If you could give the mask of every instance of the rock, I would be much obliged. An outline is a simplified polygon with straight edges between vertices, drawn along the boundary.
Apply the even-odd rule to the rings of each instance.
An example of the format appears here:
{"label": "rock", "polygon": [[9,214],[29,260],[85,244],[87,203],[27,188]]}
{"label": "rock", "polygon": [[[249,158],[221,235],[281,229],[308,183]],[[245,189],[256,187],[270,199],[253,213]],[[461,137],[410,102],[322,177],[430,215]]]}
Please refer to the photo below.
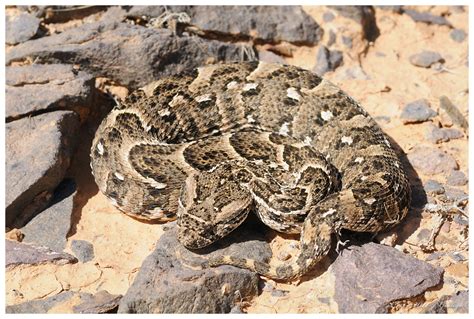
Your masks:
{"label": "rock", "polygon": [[262,50],[264,51],[259,51],[258,54],[259,60],[262,61],[270,63],[275,63],[286,64],[286,63],[285,59],[278,55],[270,51]]}
{"label": "rock", "polygon": [[375,11],[373,6],[365,6],[361,5],[353,6],[339,6],[331,5],[327,7],[334,9],[343,16],[352,19],[361,24],[363,30],[364,38],[369,41],[374,42],[380,34],[380,31],[376,24]]}
{"label": "rock", "polygon": [[9,121],[48,110],[65,109],[75,110],[79,114],[84,113],[81,109],[86,109],[90,107],[95,90],[94,86],[95,80],[90,74],[80,71],[78,72],[74,70],[72,65],[52,64],[54,65],[40,65],[34,64],[25,66],[16,66],[6,67],[6,113],[7,121]]}
{"label": "rock", "polygon": [[328,34],[329,34],[326,46],[329,47],[333,45],[336,41],[336,34],[333,30],[329,30]]}
{"label": "rock", "polygon": [[344,36],[344,34],[341,38],[343,44],[349,49],[351,49],[353,46],[353,41],[351,37],[347,36]]}
{"label": "rock", "polygon": [[47,313],[52,308],[60,304],[65,303],[69,300],[80,293],[70,291],[65,291],[53,296],[38,300],[33,300],[18,304],[14,305],[6,306],[6,313],[13,313],[38,314],[42,314]]}
{"label": "rock", "polygon": [[94,295],[89,294],[85,294],[81,297],[82,303],[73,306],[74,313],[91,314],[98,314],[115,312],[118,308],[119,303],[122,297],[121,295],[112,295],[106,291],[103,290],[98,292]]}
{"label": "rock", "polygon": [[328,50],[325,46],[321,46],[318,51],[316,65],[313,71],[319,75],[322,75],[329,71],[333,71],[342,64],[343,58],[342,52],[338,50],[334,50],[332,51]]}
{"label": "rock", "polygon": [[467,184],[468,180],[466,176],[463,172],[459,171],[452,171],[448,177],[447,178],[447,184],[453,186],[462,186]]}
{"label": "rock", "polygon": [[[202,32],[213,34],[223,34],[239,38],[250,38],[258,42],[277,43],[283,41],[296,44],[315,45],[319,42],[324,32],[317,23],[299,6],[166,6],[167,13],[186,13],[190,18],[190,24],[197,27]],[[134,6],[129,10],[128,15],[132,17],[144,17],[154,18],[158,17],[165,12],[165,6]]]}
{"label": "rock", "polygon": [[215,268],[200,269],[207,256],[226,254],[255,259],[261,261],[268,261],[271,254],[269,247],[257,229],[262,225],[256,224],[251,231],[248,222],[229,236],[205,249],[199,250],[199,254],[187,250],[176,238],[177,232],[175,227],[162,235],[153,253],[144,261],[134,282],[120,302],[118,313],[228,313],[241,298],[245,299],[258,294],[258,286],[259,276],[249,271],[226,265]]}
{"label": "rock", "polygon": [[52,199],[53,204],[47,209],[38,214],[21,229],[22,233],[25,235],[24,242],[47,247],[55,251],[64,251],[67,241],[67,235],[70,229],[71,223],[71,218],[73,211],[73,199],[76,192],[76,185],[73,180],[67,179],[57,186]]}
{"label": "rock", "polygon": [[5,267],[12,267],[23,264],[30,264],[34,265],[49,262],[57,264],[64,264],[77,262],[76,258],[70,254],[57,252],[51,250],[45,247],[41,247],[9,240],[5,240]]}
{"label": "rock", "polygon": [[5,42],[8,44],[14,45],[28,40],[35,36],[38,30],[40,23],[40,19],[26,12],[23,12],[18,15],[11,16],[7,14],[6,17],[6,31]]}
{"label": "rock", "polygon": [[63,178],[75,146],[79,121],[77,114],[71,111],[57,111],[15,121],[6,124],[6,226],[10,226],[17,219],[15,228],[23,227],[24,223],[48,205],[54,190]]}
{"label": "rock", "polygon": [[244,313],[240,305],[237,305],[233,307],[232,308],[229,313],[234,314],[242,314]]}
{"label": "rock", "polygon": [[443,173],[447,173],[453,170],[458,169],[458,165],[455,159],[451,156],[438,149],[424,146],[417,146],[407,155],[408,159],[415,169],[418,170],[424,174],[429,175]]}
{"label": "rock", "polygon": [[428,314],[447,314],[447,309],[446,302],[449,297],[450,296],[444,296],[430,304],[424,309],[423,313]]}
{"label": "rock", "polygon": [[112,295],[105,291],[100,291],[93,295],[89,293],[68,291],[64,291],[56,295],[43,299],[29,301],[15,305],[7,306],[5,311],[8,313],[30,313],[34,314],[57,313],[92,313],[97,314],[114,312],[117,308],[121,297],[120,295]]}
{"label": "rock", "polygon": [[455,124],[466,130],[468,129],[468,123],[466,119],[462,114],[458,108],[451,102],[449,98],[445,96],[441,96],[440,99],[440,106],[443,110],[447,111],[446,112],[453,122]]}
{"label": "rock", "polygon": [[15,61],[22,61],[28,57],[42,64],[58,63],[75,64],[95,76],[106,77],[131,89],[141,87],[161,77],[176,74],[202,65],[209,62],[232,61],[252,58],[242,52],[249,52],[253,55],[253,48],[249,45],[220,42],[216,40],[206,40],[199,37],[187,35],[178,36],[174,35],[171,30],[145,28],[141,26],[122,23],[113,23],[105,21],[99,21],[69,29],[61,33],[23,43],[12,48],[6,54],[6,63],[10,64]]}
{"label": "rock", "polygon": [[465,31],[460,29],[453,29],[450,33],[450,37],[455,41],[460,43],[464,41],[467,35]]}
{"label": "rock", "polygon": [[430,24],[444,25],[452,27],[452,25],[447,19],[442,16],[437,16],[432,14],[428,12],[419,12],[415,10],[409,9],[404,9],[403,13],[407,14],[408,15],[416,22],[421,22],[425,23]]}
{"label": "rock", "polygon": [[465,135],[461,131],[456,129],[450,128],[440,128],[434,125],[434,124],[430,124],[432,125],[429,125],[425,133],[425,138],[431,142],[434,143],[446,142],[452,139],[462,138]]}
{"label": "rock", "polygon": [[93,246],[90,242],[83,240],[72,240],[71,245],[71,249],[74,254],[78,259],[81,262],[87,262],[93,259],[94,257],[94,251]]}
{"label": "rock", "polygon": [[352,66],[354,67],[347,68],[337,76],[337,80],[371,80],[370,76],[366,74],[364,70],[359,66]]}
{"label": "rock", "polygon": [[323,21],[326,22],[332,22],[330,21],[334,20],[335,16],[332,12],[328,11],[327,11],[323,13]]}
{"label": "rock", "polygon": [[453,252],[448,255],[456,262],[460,262],[468,260],[467,259],[466,257],[461,254],[456,252]]}
{"label": "rock", "polygon": [[463,291],[459,291],[452,295],[450,299],[447,303],[447,308],[453,313],[469,313],[469,292],[470,291],[467,290]]}
{"label": "rock", "polygon": [[383,313],[387,311],[387,307],[391,301],[409,298],[420,294],[429,288],[435,286],[440,283],[442,279],[443,269],[434,266],[410,256],[404,254],[393,248],[373,243],[368,243],[359,247],[353,246],[348,249],[343,250],[332,266],[332,270],[336,279],[335,292],[335,300],[338,305],[340,313]]}
{"label": "rock", "polygon": [[407,104],[403,109],[400,118],[404,124],[424,122],[437,115],[435,111],[430,108],[429,102],[425,99],[421,99]]}
{"label": "rock", "polygon": [[424,185],[424,188],[427,193],[436,194],[440,194],[444,193],[445,190],[441,183],[438,182],[430,179],[429,181],[428,179]]}
{"label": "rock", "polygon": [[285,290],[274,289],[273,291],[272,289],[271,295],[274,297],[283,297],[287,295],[288,295],[289,291]]}
{"label": "rock", "polygon": [[449,201],[454,202],[456,202],[467,198],[469,196],[464,191],[459,189],[450,187],[446,187],[445,192],[446,197]]}
{"label": "rock", "polygon": [[437,52],[425,50],[421,52],[410,56],[409,59],[410,63],[416,66],[421,67],[428,68],[435,63],[439,62],[444,64],[444,60],[442,56]]}

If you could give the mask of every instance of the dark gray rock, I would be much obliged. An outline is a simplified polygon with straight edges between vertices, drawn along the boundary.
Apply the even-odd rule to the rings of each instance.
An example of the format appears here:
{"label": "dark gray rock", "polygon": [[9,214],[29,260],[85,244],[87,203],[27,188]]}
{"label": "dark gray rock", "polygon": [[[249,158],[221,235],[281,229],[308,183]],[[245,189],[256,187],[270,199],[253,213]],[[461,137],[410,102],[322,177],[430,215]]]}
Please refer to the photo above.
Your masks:
{"label": "dark gray rock", "polygon": [[425,50],[421,52],[416,54],[411,55],[409,58],[410,63],[416,66],[421,67],[428,68],[432,65],[438,62],[443,63],[444,63],[444,60],[442,56],[437,52]]}
{"label": "dark gray rock", "polygon": [[459,291],[453,295],[451,297],[449,301],[448,299],[447,305],[448,309],[449,309],[454,313],[469,313],[469,292],[470,291],[467,290],[463,291]]}
{"label": "dark gray rock", "polygon": [[442,184],[434,180],[427,180],[425,184],[424,183],[424,188],[427,193],[436,194],[441,194],[445,192],[445,190]]}
{"label": "dark gray rock", "polygon": [[[186,13],[190,18],[190,24],[209,34],[222,34],[237,37],[249,38],[259,42],[267,42],[274,43],[284,41],[296,44],[316,45],[321,39],[323,31],[315,21],[299,6],[166,6],[167,13]],[[158,17],[165,12],[164,6],[134,6],[129,10],[128,15],[134,17]]]}
{"label": "dark gray rock", "polygon": [[102,290],[93,295],[91,294],[85,294],[81,296],[81,303],[73,306],[74,313],[91,314],[98,314],[115,312],[118,308],[119,303],[122,297],[121,295],[113,295],[104,290]]}
{"label": "dark gray rock", "polygon": [[89,108],[95,91],[94,85],[95,81],[91,75],[85,72],[80,71],[78,72],[73,69],[72,65],[34,65],[6,67],[6,116],[8,121],[47,110],[66,109],[74,110],[80,114],[82,108]]}
{"label": "dark gray rock", "polygon": [[319,50],[318,49],[317,59],[315,67],[313,71],[319,75],[324,75],[326,72],[333,71],[342,64],[343,60],[343,56],[341,51],[337,50],[333,50],[331,51],[324,46],[321,46]]}
{"label": "dark gray rock", "polygon": [[451,128],[440,128],[434,125],[435,124],[430,124],[432,125],[429,125],[425,133],[425,138],[429,141],[436,144],[442,142],[446,142],[452,139],[462,138],[464,136],[463,132],[457,129]]}
{"label": "dark gray rock", "polygon": [[37,215],[20,230],[25,235],[23,242],[47,247],[55,251],[64,251],[67,241],[67,235],[70,229],[71,223],[71,218],[73,211],[73,201],[76,190],[76,186],[75,181],[67,179],[60,183],[54,192],[52,200],[53,204],[48,208]]}
{"label": "dark gray rock", "polygon": [[449,296],[444,296],[425,307],[423,313],[428,314],[447,314],[447,308],[446,301],[448,300]]}
{"label": "dark gray rock", "polygon": [[462,172],[460,171],[452,171],[448,177],[447,178],[447,184],[451,186],[462,186],[467,184],[468,180],[467,176]]}
{"label": "dark gray rock", "polygon": [[93,259],[94,257],[94,250],[93,246],[90,242],[82,240],[72,240],[71,245],[71,249],[74,254],[78,259],[81,262],[87,262]]}
{"label": "dark gray rock", "polygon": [[449,98],[445,96],[441,96],[440,99],[440,107],[446,111],[446,112],[453,122],[455,124],[466,130],[468,129],[468,122],[467,120],[456,106],[451,102]]}
{"label": "dark gray rock", "polygon": [[373,243],[368,243],[358,247],[353,246],[344,250],[331,267],[336,279],[335,294],[334,298],[338,305],[340,313],[383,313],[387,311],[387,307],[391,301],[409,298],[421,294],[427,289],[440,283],[442,279],[443,269],[436,267],[400,252],[394,248]]}
{"label": "dark gray rock", "polygon": [[453,29],[450,33],[450,37],[455,41],[460,43],[464,41],[467,36],[466,32],[464,30],[460,29]]}
{"label": "dark gray rock", "polygon": [[12,45],[27,41],[37,34],[40,23],[40,19],[39,19],[33,15],[23,12],[18,15],[14,16],[6,15],[6,31],[5,42]]}
{"label": "dark gray rock", "polygon": [[71,299],[79,293],[70,291],[65,291],[53,296],[45,298],[46,299],[33,300],[18,304],[9,306],[6,306],[6,313],[11,313],[16,314],[20,313],[29,314],[44,314],[48,312],[52,308]]}
{"label": "dark gray rock", "polygon": [[361,24],[363,31],[363,37],[369,41],[374,42],[380,34],[380,31],[376,24],[375,11],[373,6],[366,6],[362,5],[352,6],[349,5],[341,6],[330,5],[329,7],[337,11],[341,15],[348,18],[352,19]]}
{"label": "dark gray rock", "polygon": [[259,60],[262,61],[270,63],[277,63],[286,64],[286,62],[284,58],[270,51],[259,51],[258,54]]}
{"label": "dark gray rock", "polygon": [[420,22],[429,24],[444,25],[452,27],[452,25],[445,17],[441,16],[437,16],[432,14],[428,12],[420,12],[415,10],[409,9],[404,9],[403,13],[407,14],[408,15],[416,22]]}
{"label": "dark gray rock", "polygon": [[453,170],[458,169],[458,165],[455,159],[451,156],[438,149],[424,146],[417,146],[408,153],[408,159],[415,169],[420,171],[424,174],[429,175],[443,173],[447,173]]}
{"label": "dark gray rock", "polygon": [[96,76],[107,77],[116,82],[132,89],[141,87],[158,78],[179,73],[210,62],[244,60],[249,58],[244,52],[253,52],[253,48],[249,45],[219,42],[215,40],[206,40],[199,37],[186,35],[178,36],[174,35],[171,30],[163,29],[152,29],[130,24],[100,21],[82,25],[48,37],[32,40],[11,48],[6,55],[7,64],[30,57],[38,63],[48,64],[55,63],[78,64],[83,69]]}
{"label": "dark gray rock", "polygon": [[258,286],[259,276],[249,271],[226,265],[215,268],[200,269],[207,255],[212,256],[225,254],[254,259],[261,261],[268,261],[271,255],[269,246],[258,232],[259,223],[252,227],[247,222],[245,225],[229,236],[205,249],[200,250],[198,254],[188,250],[176,240],[176,227],[164,233],[158,242],[155,251],[144,261],[134,282],[120,302],[118,313],[228,313],[236,303],[240,302],[241,298],[247,298],[258,294]]}
{"label": "dark gray rock", "polygon": [[15,220],[15,226],[19,228],[36,214],[48,205],[56,187],[62,180],[70,162],[70,158],[73,152],[77,136],[76,133],[79,126],[78,115],[71,111],[57,111],[15,121],[6,124],[6,225],[10,226]]}
{"label": "dark gray rock", "polygon": [[15,241],[5,240],[5,267],[11,267],[23,264],[31,264],[35,265],[50,262],[60,264],[74,263],[78,260],[73,256],[67,253],[57,252],[53,251],[45,247],[40,247]]}
{"label": "dark gray rock", "polygon": [[407,104],[403,109],[400,118],[404,124],[413,123],[417,123],[426,121],[437,115],[435,111],[430,108],[429,102],[425,99],[420,99]]}
{"label": "dark gray rock", "polygon": [[116,310],[121,297],[120,295],[112,295],[105,291],[100,291],[93,295],[88,293],[68,291],[64,291],[56,295],[44,299],[27,301],[19,304],[6,307],[6,313],[20,313],[43,314],[48,313],[49,310],[62,304],[70,303],[70,301],[74,296],[78,299],[68,306],[72,313],[93,314],[109,313],[117,311]]}

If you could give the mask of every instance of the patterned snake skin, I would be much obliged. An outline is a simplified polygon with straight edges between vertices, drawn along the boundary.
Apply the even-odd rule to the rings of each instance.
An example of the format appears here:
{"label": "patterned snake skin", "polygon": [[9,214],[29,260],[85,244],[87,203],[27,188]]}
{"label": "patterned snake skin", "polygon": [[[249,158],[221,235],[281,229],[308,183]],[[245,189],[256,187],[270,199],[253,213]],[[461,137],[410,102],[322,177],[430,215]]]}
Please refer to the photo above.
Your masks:
{"label": "patterned snake skin", "polygon": [[205,66],[190,73],[159,80],[131,94],[109,114],[99,127],[91,149],[91,167],[100,190],[125,213],[140,218],[166,221],[177,218],[179,242],[191,249],[204,247],[227,235],[241,224],[250,212],[255,212],[261,221],[269,227],[283,233],[300,233],[300,250],[293,262],[275,266],[232,256],[223,256],[208,261],[209,266],[228,264],[252,270],[262,275],[276,279],[290,279],[300,276],[312,268],[330,249],[333,235],[343,229],[362,232],[381,232],[400,222],[407,213],[410,200],[410,188],[401,164],[385,135],[373,120],[359,104],[333,84],[308,71],[296,67],[257,62]]}

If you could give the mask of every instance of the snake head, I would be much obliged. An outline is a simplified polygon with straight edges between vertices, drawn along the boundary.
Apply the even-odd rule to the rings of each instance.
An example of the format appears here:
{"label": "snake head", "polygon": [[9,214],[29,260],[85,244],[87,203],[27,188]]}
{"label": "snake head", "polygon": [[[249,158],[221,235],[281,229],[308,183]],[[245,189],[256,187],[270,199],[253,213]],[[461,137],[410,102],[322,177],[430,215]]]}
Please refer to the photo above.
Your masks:
{"label": "snake head", "polygon": [[182,189],[178,207],[178,240],[186,247],[192,249],[202,248],[211,244],[230,233],[236,228],[246,219],[253,202],[250,192],[236,180],[241,173],[232,169],[229,165],[223,164],[211,171],[196,173],[189,175]]}

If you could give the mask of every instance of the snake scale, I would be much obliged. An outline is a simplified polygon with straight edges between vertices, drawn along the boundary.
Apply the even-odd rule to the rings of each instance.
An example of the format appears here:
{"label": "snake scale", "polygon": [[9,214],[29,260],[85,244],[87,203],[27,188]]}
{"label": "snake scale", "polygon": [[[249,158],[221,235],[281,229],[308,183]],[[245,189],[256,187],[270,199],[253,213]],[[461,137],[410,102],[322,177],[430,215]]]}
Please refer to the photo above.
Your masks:
{"label": "snake scale", "polygon": [[273,279],[290,279],[298,277],[310,270],[330,249],[333,235],[344,229],[361,232],[381,232],[400,222],[407,213],[410,201],[410,189],[405,172],[390,143],[376,123],[358,103],[333,84],[313,73],[294,66],[257,62],[240,62],[205,66],[184,74],[161,79],[133,92],[111,111],[98,128],[91,150],[91,168],[99,189],[123,212],[142,219],[166,221],[177,219],[179,241],[188,248],[195,249],[207,246],[235,230],[251,212],[270,228],[283,233],[300,233],[300,249],[294,261],[274,266],[261,262],[229,256],[221,256],[208,261],[209,267],[227,264],[248,269]]}

